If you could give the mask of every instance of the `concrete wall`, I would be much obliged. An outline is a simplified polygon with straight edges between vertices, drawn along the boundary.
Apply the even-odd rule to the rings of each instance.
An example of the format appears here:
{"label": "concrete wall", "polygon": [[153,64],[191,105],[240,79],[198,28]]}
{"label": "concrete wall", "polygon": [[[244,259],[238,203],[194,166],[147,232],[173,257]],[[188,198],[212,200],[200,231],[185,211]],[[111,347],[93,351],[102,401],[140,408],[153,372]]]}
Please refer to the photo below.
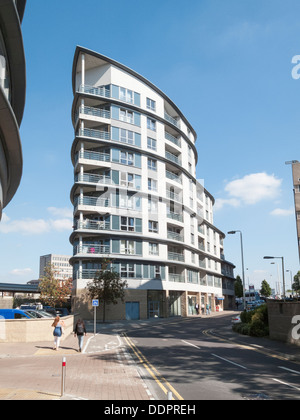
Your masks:
{"label": "concrete wall", "polygon": [[[35,319],[5,320],[0,320],[0,343],[9,343],[24,342],[22,343],[32,342],[53,341],[53,329],[52,324],[55,318],[42,318],[40,319]],[[64,324],[65,322],[64,334],[61,339],[63,341],[68,335],[72,333],[76,316],[72,315],[63,318]]]}
{"label": "concrete wall", "polygon": [[268,313],[270,334],[270,338],[288,343],[294,344],[300,346],[300,338],[293,338],[293,335],[299,335],[299,328],[295,328],[297,324],[292,322],[294,316],[296,315],[300,316],[300,302],[288,302],[268,301]]}

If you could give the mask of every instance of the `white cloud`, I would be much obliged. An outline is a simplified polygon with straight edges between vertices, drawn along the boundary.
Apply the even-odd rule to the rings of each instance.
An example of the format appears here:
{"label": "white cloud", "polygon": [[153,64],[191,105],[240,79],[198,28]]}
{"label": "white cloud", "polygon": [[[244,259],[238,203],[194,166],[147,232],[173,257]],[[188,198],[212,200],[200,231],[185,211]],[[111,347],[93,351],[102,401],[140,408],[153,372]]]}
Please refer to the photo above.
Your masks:
{"label": "white cloud", "polygon": [[230,198],[221,198],[216,200],[217,208],[218,209],[222,208],[225,204],[230,206],[237,207],[240,205],[254,205],[261,201],[269,199],[275,199],[280,193],[280,189],[282,181],[273,175],[269,175],[263,172],[261,173],[256,173],[247,175],[242,178],[231,181],[223,188]]}
{"label": "white cloud", "polygon": [[21,276],[31,274],[33,273],[33,270],[30,268],[27,268],[23,269],[14,269],[8,273],[14,275],[18,276]]}
{"label": "white cloud", "polygon": [[295,210],[293,208],[289,209],[287,209],[275,208],[270,214],[274,216],[281,216],[286,217],[295,214]]}
{"label": "white cloud", "polygon": [[58,209],[60,208],[51,207],[47,210],[54,216],[62,216],[64,217],[53,219],[39,219],[25,218],[17,220],[11,220],[4,212],[0,226],[0,232],[5,234],[12,233],[18,233],[24,235],[38,235],[47,233],[53,231],[58,231],[60,232],[66,230],[71,231],[73,223],[72,215],[72,211],[66,208]]}

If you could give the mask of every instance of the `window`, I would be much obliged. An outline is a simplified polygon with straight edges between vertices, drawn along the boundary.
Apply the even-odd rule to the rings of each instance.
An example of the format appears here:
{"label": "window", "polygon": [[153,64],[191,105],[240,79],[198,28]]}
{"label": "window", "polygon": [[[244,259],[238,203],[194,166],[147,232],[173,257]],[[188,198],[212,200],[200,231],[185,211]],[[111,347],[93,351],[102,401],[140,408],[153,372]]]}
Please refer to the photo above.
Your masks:
{"label": "window", "polygon": [[155,101],[150,99],[151,98],[147,98],[147,109],[151,110],[152,111],[156,111],[156,103]]}
{"label": "window", "polygon": [[121,107],[120,112],[120,120],[128,123],[133,124],[134,122],[133,112],[129,110],[123,109]]}
{"label": "window", "polygon": [[158,233],[158,222],[154,221],[150,221],[150,219],[148,223],[148,228],[149,232],[156,233]]}
{"label": "window", "polygon": [[124,88],[120,88],[120,100],[133,104],[134,103],[133,99],[134,95],[133,96],[133,91]]}
{"label": "window", "polygon": [[157,181],[151,178],[148,178],[148,190],[151,191],[157,191]]}
{"label": "window", "polygon": [[120,141],[126,143],[130,144],[134,144],[134,133],[131,131],[123,129],[121,129],[120,132]]}
{"label": "window", "polygon": [[155,139],[148,137],[147,140],[147,145],[148,149],[156,151],[157,149],[157,143],[156,139]]}
{"label": "window", "polygon": [[158,265],[156,265],[155,268],[155,277],[156,279],[160,279],[161,277],[161,267]]}
{"label": "window", "polygon": [[133,188],[134,186],[134,174],[132,174],[125,172],[121,172],[121,180],[120,185],[123,186]]}
{"label": "window", "polygon": [[128,240],[121,240],[120,253],[123,254],[130,255],[134,255],[135,251],[134,250],[134,241]]}
{"label": "window", "polygon": [[134,164],[134,154],[130,152],[122,151],[121,152],[120,163],[126,165],[133,166]]}
{"label": "window", "polygon": [[150,118],[147,118],[147,127],[149,130],[156,131],[156,121]]}
{"label": "window", "polygon": [[152,255],[159,255],[159,248],[158,244],[154,243],[149,243],[149,254]]}
{"label": "window", "polygon": [[121,230],[126,231],[127,231],[133,232],[135,230],[134,225],[134,218],[130,217],[125,217],[121,216]]}
{"label": "window", "polygon": [[130,263],[126,264],[127,263],[121,263],[121,273],[120,273],[122,278],[133,278],[135,277],[135,273],[134,264]]}
{"label": "window", "polygon": [[157,200],[150,198],[148,198],[148,212],[153,213],[157,213],[158,209],[157,202]]}
{"label": "window", "polygon": [[157,169],[157,161],[155,159],[149,158],[148,159],[148,169],[151,170],[156,171]]}

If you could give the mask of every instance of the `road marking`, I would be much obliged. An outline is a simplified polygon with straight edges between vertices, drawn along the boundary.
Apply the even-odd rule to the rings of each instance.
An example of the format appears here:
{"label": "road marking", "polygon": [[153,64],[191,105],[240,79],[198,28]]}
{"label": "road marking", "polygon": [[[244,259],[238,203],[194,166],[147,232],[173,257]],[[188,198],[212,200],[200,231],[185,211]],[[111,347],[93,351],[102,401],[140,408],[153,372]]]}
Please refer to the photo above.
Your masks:
{"label": "road marking", "polygon": [[221,357],[215,354],[211,353],[213,356],[218,358],[222,360],[232,364],[246,370],[248,370],[247,368],[243,366],[229,360]]}
{"label": "road marking", "polygon": [[299,388],[295,386],[279,380],[275,378],[272,378],[273,380],[282,384],[288,386],[297,390],[300,391],[300,388]]}
{"label": "road marking", "polygon": [[195,345],[184,340],[180,340],[183,342],[198,349],[202,349],[201,348]]}
{"label": "road marking", "polygon": [[296,374],[300,375],[300,372],[298,371],[293,370],[282,366],[277,366],[281,369],[283,369]]}
{"label": "road marking", "polygon": [[183,398],[172,386],[157,370],[147,359],[135,345],[132,341],[127,335],[126,333],[122,333],[125,340],[132,350],[140,362],[153,378],[157,384],[163,391],[166,395],[168,394],[168,390],[167,388],[176,396],[178,400],[184,400]]}

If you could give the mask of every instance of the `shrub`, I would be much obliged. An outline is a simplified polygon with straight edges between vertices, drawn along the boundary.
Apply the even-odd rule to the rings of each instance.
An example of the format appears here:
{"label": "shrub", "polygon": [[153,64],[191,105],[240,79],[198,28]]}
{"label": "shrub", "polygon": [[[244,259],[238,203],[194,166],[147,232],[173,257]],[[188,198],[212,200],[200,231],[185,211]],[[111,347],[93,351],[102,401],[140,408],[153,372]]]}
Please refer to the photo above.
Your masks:
{"label": "shrub", "polygon": [[233,325],[233,331],[244,335],[248,335],[252,336],[261,337],[265,336],[269,334],[268,321],[268,316],[267,305],[263,305],[251,311],[243,311],[240,316],[241,318],[241,323]]}

